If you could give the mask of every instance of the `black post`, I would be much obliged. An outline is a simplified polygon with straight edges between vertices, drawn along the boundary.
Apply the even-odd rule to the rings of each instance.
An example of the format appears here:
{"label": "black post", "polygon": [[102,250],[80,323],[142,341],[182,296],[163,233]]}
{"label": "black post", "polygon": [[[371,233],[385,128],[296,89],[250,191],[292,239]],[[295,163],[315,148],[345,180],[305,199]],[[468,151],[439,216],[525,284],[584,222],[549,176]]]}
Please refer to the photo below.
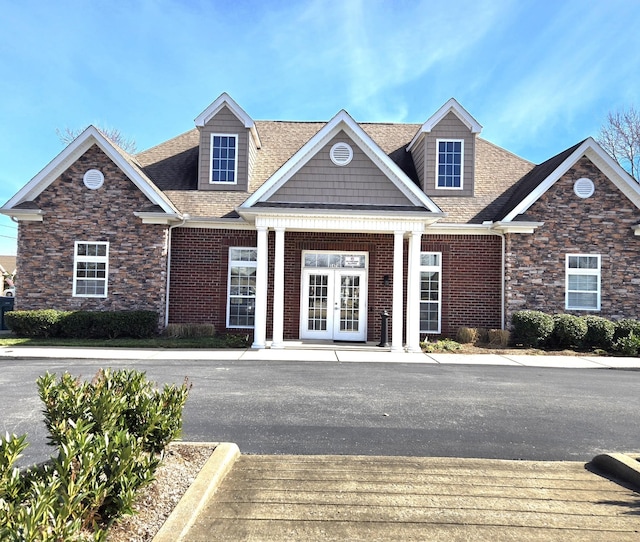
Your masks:
{"label": "black post", "polygon": [[381,347],[389,347],[388,338],[388,322],[389,314],[386,309],[381,314],[381,338],[380,343],[376,346]]}

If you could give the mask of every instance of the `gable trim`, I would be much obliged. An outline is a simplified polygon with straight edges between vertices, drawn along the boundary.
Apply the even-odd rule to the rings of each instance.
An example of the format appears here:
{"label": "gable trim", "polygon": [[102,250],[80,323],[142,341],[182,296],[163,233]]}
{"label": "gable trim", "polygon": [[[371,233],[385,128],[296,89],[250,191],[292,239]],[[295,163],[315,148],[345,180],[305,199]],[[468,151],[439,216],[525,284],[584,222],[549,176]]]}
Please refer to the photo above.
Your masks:
{"label": "gable trim", "polygon": [[194,120],[196,126],[200,128],[204,126],[210,120],[225,106],[234,114],[239,121],[243,123],[244,127],[249,129],[254,139],[257,148],[261,148],[261,143],[254,121],[225,91]]}
{"label": "gable trim", "polygon": [[432,115],[420,128],[408,146],[406,150],[410,151],[417,143],[423,139],[425,133],[431,132],[436,125],[450,112],[454,113],[463,124],[469,129],[471,133],[476,134],[481,132],[482,126],[452,97]]}
{"label": "gable trim", "polygon": [[317,133],[288,160],[257,190],[239,207],[243,209],[249,208],[257,203],[266,201],[296,173],[340,131],[344,131],[365,154],[413,204],[427,208],[430,212],[442,214],[441,209],[417,187],[395,163],[380,148],[364,131],[345,110],[341,110]]}
{"label": "gable trim", "polygon": [[614,160],[604,150],[593,138],[589,137],[542,182],[523,199],[500,221],[503,223],[512,221],[519,215],[525,212],[572,167],[584,156],[591,160],[636,207],[640,208],[640,185]]}
{"label": "gable trim", "polygon": [[2,213],[18,217],[20,213],[14,207],[26,201],[32,201],[57,179],[68,168],[88,150],[95,144],[101,149],[153,204],[158,205],[167,215],[178,216],[179,213],[164,194],[157,189],[150,180],[128,161],[110,141],[94,126],[90,125],[41,171],[2,207]]}

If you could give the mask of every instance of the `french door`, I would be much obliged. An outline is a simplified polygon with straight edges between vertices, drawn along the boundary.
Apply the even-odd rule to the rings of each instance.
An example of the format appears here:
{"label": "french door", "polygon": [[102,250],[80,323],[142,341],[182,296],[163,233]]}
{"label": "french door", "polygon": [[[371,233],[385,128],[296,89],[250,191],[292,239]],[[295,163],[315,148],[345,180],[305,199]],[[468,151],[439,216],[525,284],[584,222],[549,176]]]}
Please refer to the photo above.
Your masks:
{"label": "french door", "polygon": [[308,339],[347,341],[366,341],[366,325],[367,275],[366,269],[314,269],[303,269],[302,290],[301,325],[301,338]]}

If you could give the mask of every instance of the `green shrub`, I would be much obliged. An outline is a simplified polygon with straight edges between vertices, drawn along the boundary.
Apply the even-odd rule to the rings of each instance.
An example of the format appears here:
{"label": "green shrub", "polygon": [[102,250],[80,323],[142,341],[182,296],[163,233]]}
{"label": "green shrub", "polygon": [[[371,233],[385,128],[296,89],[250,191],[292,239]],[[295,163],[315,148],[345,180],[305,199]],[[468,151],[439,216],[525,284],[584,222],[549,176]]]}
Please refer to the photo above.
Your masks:
{"label": "green shrub", "polygon": [[514,344],[519,345],[535,347],[543,345],[548,340],[552,333],[554,324],[553,317],[539,311],[527,310],[514,312],[511,321],[512,325],[511,338]]}
{"label": "green shrub", "polygon": [[144,338],[151,337],[157,334],[158,326],[158,314],[152,311],[74,311],[65,314],[60,323],[60,336],[71,338],[94,339],[111,339],[123,337]]}
{"label": "green shrub", "polygon": [[22,311],[12,311],[5,313],[5,322],[9,328],[19,337],[33,337],[46,338],[58,336],[61,320],[67,313],[50,309],[44,310]]}
{"label": "green shrub", "polygon": [[112,371],[108,369],[99,371],[91,382],[80,381],[65,372],[58,381],[54,375],[48,373],[37,380],[40,397],[45,406],[44,415],[46,425],[50,433],[50,442],[59,445],[66,439],[67,420],[77,421],[82,420],[92,425],[94,432],[99,433],[109,431],[126,430],[142,440],[143,450],[152,453],[159,452],[180,433],[182,426],[181,412],[188,395],[189,388],[186,380],[181,387],[166,384],[161,392],[147,380],[144,372],[129,370]]}
{"label": "green shrub", "polygon": [[588,325],[583,319],[577,316],[569,314],[558,314],[553,316],[554,327],[551,338],[552,344],[561,348],[577,348],[581,347],[588,330]]}
{"label": "green shrub", "polygon": [[461,349],[461,345],[457,342],[451,339],[446,338],[432,342],[426,340],[420,344],[424,351],[428,353],[445,352],[451,352],[456,351]]}
{"label": "green shrub", "polygon": [[583,340],[583,344],[585,348],[597,348],[605,350],[610,350],[613,344],[615,329],[615,324],[609,320],[605,318],[593,315],[586,315],[581,317],[587,325],[587,332]]}
{"label": "green shrub", "polygon": [[58,455],[42,466],[20,471],[13,466],[26,445],[25,436],[0,438],[0,540],[15,541],[35,540],[52,541],[106,540],[106,528],[120,515],[133,512],[132,507],[137,491],[152,480],[164,447],[181,429],[181,411],[188,394],[186,381],[182,386],[165,386],[162,391],[154,389],[141,372],[127,370],[113,372],[106,370],[99,372],[91,382],[82,382],[65,373],[58,382],[50,373],[37,380],[40,395],[45,405],[45,422],[51,433],[50,440],[58,445]]}
{"label": "green shrub", "polygon": [[615,323],[614,342],[617,342],[619,339],[628,337],[632,334],[636,336],[636,337],[640,337],[640,322],[630,319],[623,319],[616,322]]}
{"label": "green shrub", "polygon": [[621,337],[613,342],[613,350],[618,353],[625,356],[630,356],[637,357],[640,353],[640,336],[635,335],[633,332],[628,335]]}

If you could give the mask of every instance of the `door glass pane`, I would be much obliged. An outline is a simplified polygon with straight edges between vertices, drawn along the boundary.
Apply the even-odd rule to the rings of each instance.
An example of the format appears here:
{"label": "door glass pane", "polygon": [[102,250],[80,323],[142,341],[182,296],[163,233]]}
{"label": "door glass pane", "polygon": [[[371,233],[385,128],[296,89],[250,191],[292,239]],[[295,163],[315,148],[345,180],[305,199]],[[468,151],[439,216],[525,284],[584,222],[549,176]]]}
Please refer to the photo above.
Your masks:
{"label": "door glass pane", "polygon": [[327,331],[327,325],[328,289],[328,275],[313,274],[309,275],[308,310],[308,330],[313,331]]}
{"label": "door glass pane", "polygon": [[359,326],[360,276],[354,275],[342,275],[340,286],[340,331],[359,331]]}

